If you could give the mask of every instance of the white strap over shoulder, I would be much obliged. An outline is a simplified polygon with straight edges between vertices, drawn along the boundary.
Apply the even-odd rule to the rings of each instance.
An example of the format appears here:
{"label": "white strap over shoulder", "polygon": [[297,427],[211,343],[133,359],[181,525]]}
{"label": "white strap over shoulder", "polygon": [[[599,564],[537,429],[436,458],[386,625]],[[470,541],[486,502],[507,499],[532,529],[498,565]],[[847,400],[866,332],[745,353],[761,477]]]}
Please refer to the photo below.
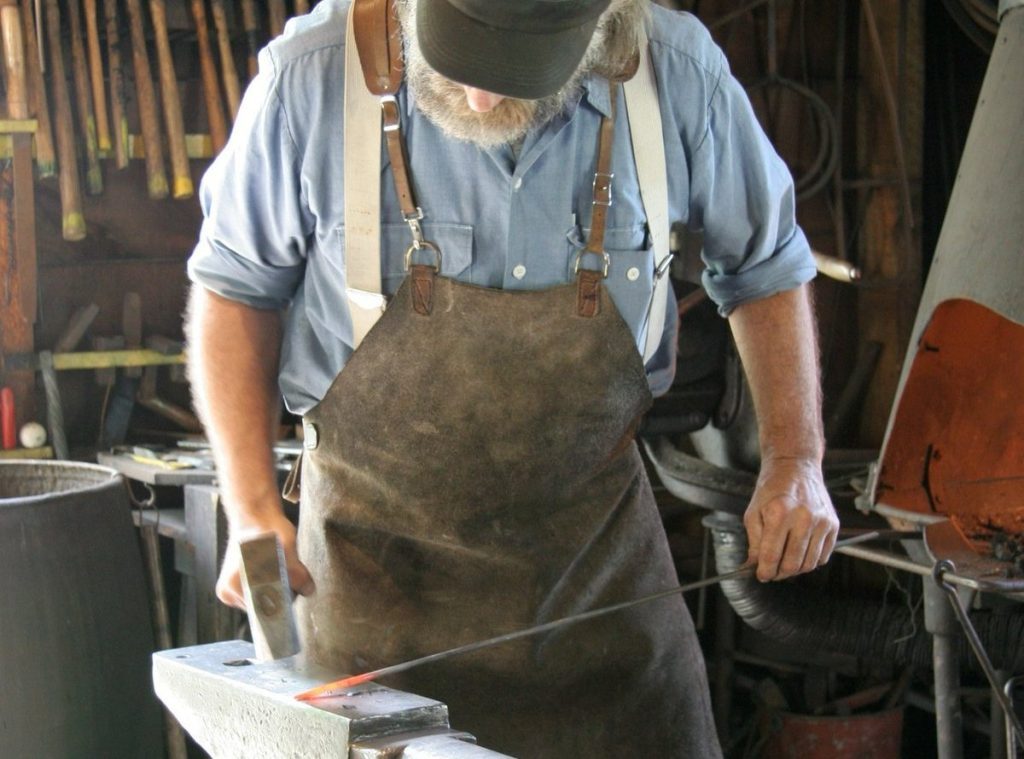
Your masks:
{"label": "white strap over shoulder", "polygon": [[648,314],[647,331],[643,357],[645,364],[656,352],[663,335],[669,284],[668,268],[671,261],[669,241],[670,225],[668,206],[667,174],[659,100],[653,64],[645,31],[641,29],[640,64],[636,74],[624,84],[625,100],[642,201],[646,215],[653,244],[655,264],[655,285]]}
{"label": "white strap over shoulder", "polygon": [[353,326],[353,349],[357,347],[383,313],[386,302],[382,292],[380,238],[380,205],[381,107],[379,98],[370,93],[364,82],[354,36],[354,14],[350,6],[346,36],[344,102],[344,197],[346,292]]}

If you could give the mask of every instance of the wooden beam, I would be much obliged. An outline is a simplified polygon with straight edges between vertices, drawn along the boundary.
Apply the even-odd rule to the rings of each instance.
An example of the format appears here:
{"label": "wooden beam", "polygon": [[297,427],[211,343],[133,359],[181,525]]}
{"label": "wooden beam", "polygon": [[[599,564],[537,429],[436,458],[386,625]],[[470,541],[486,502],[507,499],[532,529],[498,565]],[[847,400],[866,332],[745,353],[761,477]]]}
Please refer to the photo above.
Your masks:
{"label": "wooden beam", "polygon": [[919,229],[923,120],[923,31],[922,0],[903,0],[897,3],[879,0],[862,0],[858,55],[860,78],[858,124],[859,207],[864,209],[862,233],[859,237],[858,256],[865,281],[858,298],[859,341],[862,345],[876,341],[884,347],[862,409],[860,428],[862,445],[880,446],[894,398],[921,291],[921,238]]}

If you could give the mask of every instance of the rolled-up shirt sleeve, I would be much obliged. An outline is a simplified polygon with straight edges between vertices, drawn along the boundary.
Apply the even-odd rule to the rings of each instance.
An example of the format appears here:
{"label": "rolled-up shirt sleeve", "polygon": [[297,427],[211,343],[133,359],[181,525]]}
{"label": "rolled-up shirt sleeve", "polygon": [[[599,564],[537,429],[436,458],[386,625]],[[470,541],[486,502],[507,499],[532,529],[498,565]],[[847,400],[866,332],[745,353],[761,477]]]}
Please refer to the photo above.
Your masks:
{"label": "rolled-up shirt sleeve", "polygon": [[287,307],[304,274],[307,240],[314,227],[302,193],[298,154],[277,89],[278,76],[270,48],[260,53],[260,71],[246,90],[230,139],[202,179],[199,198],[204,217],[196,246],[188,262],[189,279],[224,297],[259,308],[278,309]]}
{"label": "rolled-up shirt sleeve", "polygon": [[743,88],[731,74],[723,55],[721,69],[708,104],[707,127],[701,142],[692,153],[690,223],[704,232],[704,249],[702,255],[706,268],[702,276],[703,286],[724,316],[744,303],[799,286],[815,277],[815,264],[806,237],[795,221],[795,195],[791,174],[762,131]]}

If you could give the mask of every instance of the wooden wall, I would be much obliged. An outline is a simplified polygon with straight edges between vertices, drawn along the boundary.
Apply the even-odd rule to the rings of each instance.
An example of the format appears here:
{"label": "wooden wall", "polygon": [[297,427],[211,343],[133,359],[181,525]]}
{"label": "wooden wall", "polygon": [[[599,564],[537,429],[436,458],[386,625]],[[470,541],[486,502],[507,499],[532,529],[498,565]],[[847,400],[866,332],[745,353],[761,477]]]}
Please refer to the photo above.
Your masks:
{"label": "wooden wall", "polygon": [[[921,235],[932,241],[945,204],[939,183],[930,183],[929,215],[922,219],[922,176],[935,167],[922,159],[929,147],[924,95],[929,77],[961,70],[947,59],[925,61],[925,20],[922,0],[816,0],[774,0],[776,76],[798,86],[770,82],[769,3],[728,0],[663,0],[666,5],[696,12],[728,54],[734,72],[751,90],[756,109],[796,176],[816,180],[824,173],[818,161],[826,137],[826,158],[836,162],[817,190],[798,201],[798,216],[815,249],[860,265],[865,279],[856,286],[818,279],[816,290],[821,326],[827,409],[834,407],[853,370],[873,342],[881,346],[881,357],[847,427],[835,431],[835,442],[848,446],[873,446],[880,443],[918,296],[928,251],[922,251]],[[51,347],[76,308],[95,301],[101,310],[85,341],[121,332],[121,306],[126,291],[141,294],[145,333],[179,337],[186,287],[184,264],[201,221],[196,198],[149,199],[145,166],[137,140],[129,168],[117,170],[111,157],[102,158],[103,194],[84,195],[85,239],[73,243],[61,239],[61,199],[56,178],[37,179],[34,192],[38,249],[38,314],[33,333],[35,349]],[[191,4],[182,0],[166,0],[169,34],[187,134],[210,133]],[[88,375],[65,375],[68,424],[81,444],[94,438],[102,391]],[[939,89],[927,106],[936,114],[949,107],[947,96],[958,99],[960,114],[966,113],[983,71],[977,56],[954,94]],[[120,20],[129,132],[140,136],[139,106],[133,79],[127,20]],[[246,41],[238,0],[226,3],[236,71],[246,78]],[[941,149],[947,174],[966,131],[964,118],[950,125]],[[929,11],[929,35],[940,36],[939,55],[959,33],[951,23],[933,29],[938,8]],[[150,75],[159,93],[153,32],[146,10]],[[824,133],[813,109],[822,104],[835,119],[830,133]],[[189,165],[196,188],[207,160],[194,157]],[[192,153],[210,154],[209,138],[190,141]],[[269,32],[269,16],[262,15],[258,35],[264,40]],[[161,119],[165,166],[170,173],[166,132]],[[74,94],[75,81],[69,73],[67,83]],[[937,44],[929,37],[933,58]]]}

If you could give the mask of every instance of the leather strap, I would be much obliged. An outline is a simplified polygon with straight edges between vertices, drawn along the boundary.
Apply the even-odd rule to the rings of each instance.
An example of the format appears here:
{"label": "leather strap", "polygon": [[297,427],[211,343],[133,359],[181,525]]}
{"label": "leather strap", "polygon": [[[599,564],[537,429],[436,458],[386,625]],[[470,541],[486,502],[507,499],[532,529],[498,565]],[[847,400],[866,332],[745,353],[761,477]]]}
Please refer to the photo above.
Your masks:
{"label": "leather strap", "polygon": [[589,252],[600,255],[604,253],[604,239],[608,209],[612,202],[612,188],[611,157],[614,134],[614,117],[616,108],[618,87],[610,82],[610,116],[602,119],[599,137],[597,164],[593,186],[591,231],[586,248]]}
{"label": "leather strap", "polygon": [[408,172],[405,146],[400,127],[400,115],[397,101],[392,97],[385,97],[380,100],[384,117],[383,130],[390,159],[394,184],[401,211],[406,220],[417,217],[421,217],[421,212],[416,203]]}
{"label": "leather strap", "polygon": [[[614,140],[614,123],[618,85],[610,82],[610,114],[602,119],[599,131],[597,162],[593,185],[592,214],[590,232],[584,251],[579,252],[576,263],[578,287],[577,312],[580,316],[589,317],[595,316],[600,310],[600,280],[607,276],[609,261],[608,255],[604,248],[604,240],[608,209],[612,203],[612,188],[611,157]],[[599,256],[601,260],[601,271],[596,271],[584,267],[582,257],[586,254]]]}
{"label": "leather strap", "polygon": [[655,75],[645,30],[641,30],[640,63],[636,75],[624,84],[625,101],[642,200],[652,240],[655,257],[655,284],[648,312],[646,341],[642,356],[645,363],[656,353],[664,330],[669,282],[668,269],[671,262],[667,175],[661,117]]}
{"label": "leather strap", "polygon": [[353,0],[350,12],[355,24],[355,45],[359,54],[359,60],[366,87],[373,95],[396,94],[400,86],[403,73],[402,44],[400,26],[394,7],[394,0]]}
{"label": "leather strap", "polygon": [[422,265],[414,265],[410,267],[411,294],[414,311],[423,316],[427,316],[431,314],[436,271],[432,266]]}
{"label": "leather strap", "polygon": [[374,18],[355,13],[355,8],[375,5],[378,0],[356,0],[349,15],[346,34],[344,133],[344,193],[346,292],[353,327],[352,346],[356,349],[386,308],[382,293],[380,241],[380,160],[372,158],[381,154],[381,109],[378,99],[369,92],[365,85],[356,44],[358,19]]}

